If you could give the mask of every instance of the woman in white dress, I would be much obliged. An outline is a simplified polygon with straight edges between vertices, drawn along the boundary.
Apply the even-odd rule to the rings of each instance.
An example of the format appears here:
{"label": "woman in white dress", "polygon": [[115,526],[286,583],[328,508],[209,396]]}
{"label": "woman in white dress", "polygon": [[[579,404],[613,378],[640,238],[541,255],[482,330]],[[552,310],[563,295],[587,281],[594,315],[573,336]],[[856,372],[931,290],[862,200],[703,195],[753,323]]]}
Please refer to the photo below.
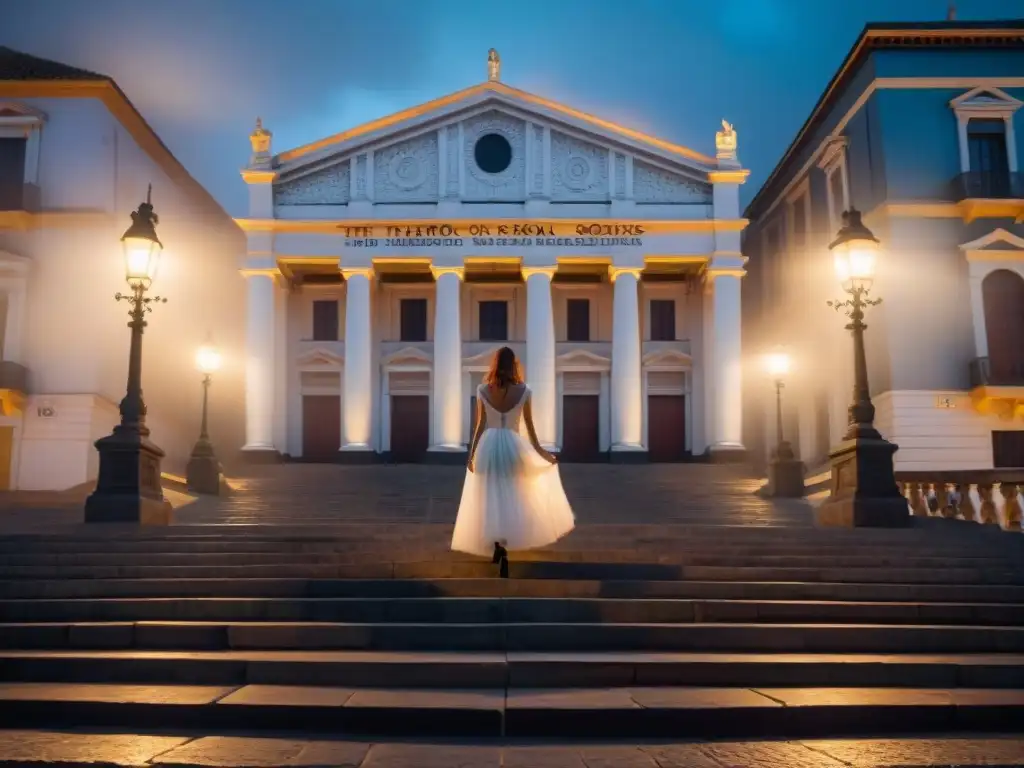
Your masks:
{"label": "woman in white dress", "polygon": [[557,541],[574,528],[574,516],[561,484],[556,458],[540,445],[533,425],[530,393],[513,350],[504,346],[496,352],[489,371],[476,393],[477,423],[470,445],[466,477],[451,546],[453,550],[483,556],[492,555],[492,561],[500,566],[499,573],[504,579],[508,574],[507,550],[522,550],[544,546]]}

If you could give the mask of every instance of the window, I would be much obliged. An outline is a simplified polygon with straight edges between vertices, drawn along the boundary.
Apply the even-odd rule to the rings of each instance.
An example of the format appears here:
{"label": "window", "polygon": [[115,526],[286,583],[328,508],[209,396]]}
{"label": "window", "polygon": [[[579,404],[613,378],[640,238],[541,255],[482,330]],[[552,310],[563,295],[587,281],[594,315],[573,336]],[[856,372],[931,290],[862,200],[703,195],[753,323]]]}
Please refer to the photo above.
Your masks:
{"label": "window", "polygon": [[508,301],[493,301],[480,301],[479,306],[479,341],[508,341]]}
{"label": "window", "polygon": [[338,341],[339,321],[338,300],[315,300],[313,304],[313,341]]}
{"label": "window", "polygon": [[970,169],[975,178],[972,182],[972,195],[987,198],[1004,198],[1010,196],[1010,180],[1005,129],[1005,121],[1001,119],[975,119],[970,120],[968,124],[968,146]]}
{"label": "window", "polygon": [[1016,431],[992,431],[993,455],[993,467],[998,468],[1024,468],[1024,431],[1018,430]]}
{"label": "window", "polygon": [[427,299],[423,298],[400,299],[400,341],[427,341]]}
{"label": "window", "polygon": [[590,299],[567,299],[567,340],[571,342],[590,342]]}
{"label": "window", "polygon": [[24,191],[26,150],[27,140],[23,138],[0,138],[0,210],[18,210],[22,208]]}
{"label": "window", "polygon": [[650,336],[652,341],[676,341],[675,314],[675,300],[651,299],[650,304],[651,328]]}
{"label": "window", "polygon": [[847,158],[846,151],[848,139],[844,136],[837,136],[828,140],[818,164],[819,168],[825,173],[827,196],[827,205],[829,222],[829,234],[832,238],[842,224],[842,213],[850,207],[849,196]]}
{"label": "window", "polygon": [[828,177],[828,195],[830,207],[830,234],[837,232],[842,224],[842,214],[847,209],[845,198],[844,171],[840,168],[835,168]]}
{"label": "window", "polygon": [[510,166],[512,158],[512,149],[508,140],[502,135],[495,133],[489,133],[479,138],[474,147],[474,158],[478,167],[487,174],[497,174],[503,172]]}

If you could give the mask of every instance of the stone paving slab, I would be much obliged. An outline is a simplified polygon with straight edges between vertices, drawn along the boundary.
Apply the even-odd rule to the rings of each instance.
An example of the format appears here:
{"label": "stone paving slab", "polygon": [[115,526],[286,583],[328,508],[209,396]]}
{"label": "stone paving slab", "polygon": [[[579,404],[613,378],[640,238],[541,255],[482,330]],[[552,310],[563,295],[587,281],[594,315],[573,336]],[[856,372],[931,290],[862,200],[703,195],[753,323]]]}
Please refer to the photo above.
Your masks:
{"label": "stone paving slab", "polygon": [[113,733],[0,730],[0,766],[27,766],[44,765],[190,768],[483,768],[930,768],[968,766],[998,766],[1019,768],[1024,762],[1024,739],[1015,736],[836,740],[687,743],[599,744],[508,741],[417,741],[402,743],[375,743],[323,737],[305,740],[269,735],[144,735]]}

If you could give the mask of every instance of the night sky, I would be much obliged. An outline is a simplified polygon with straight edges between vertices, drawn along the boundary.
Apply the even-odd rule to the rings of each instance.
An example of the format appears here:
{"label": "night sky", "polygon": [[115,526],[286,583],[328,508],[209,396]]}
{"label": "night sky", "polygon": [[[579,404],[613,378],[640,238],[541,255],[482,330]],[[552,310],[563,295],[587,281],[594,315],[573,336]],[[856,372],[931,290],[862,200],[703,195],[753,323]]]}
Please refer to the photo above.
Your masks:
{"label": "night sky", "polygon": [[[258,114],[273,133],[276,153],[485,80],[487,49],[496,46],[502,57],[502,79],[509,84],[707,153],[714,152],[714,134],[724,116],[737,127],[741,162],[753,171],[742,201],[748,201],[784,151],[867,21],[945,19],[947,0],[320,0],[0,0],[0,45],[111,75],[187,168],[235,216],[246,216],[246,189],[238,173],[249,157],[248,135]],[[1024,0],[959,0],[957,18],[964,20],[1024,17]]]}

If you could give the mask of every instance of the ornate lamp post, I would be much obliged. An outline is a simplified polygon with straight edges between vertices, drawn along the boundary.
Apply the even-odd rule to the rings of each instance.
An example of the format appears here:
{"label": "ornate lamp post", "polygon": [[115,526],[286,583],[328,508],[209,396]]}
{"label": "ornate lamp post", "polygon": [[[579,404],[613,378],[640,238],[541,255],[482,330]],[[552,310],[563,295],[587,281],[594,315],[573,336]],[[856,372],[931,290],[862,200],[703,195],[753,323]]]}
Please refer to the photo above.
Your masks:
{"label": "ornate lamp post", "polygon": [[208,434],[208,396],[213,374],[220,369],[221,355],[218,349],[210,343],[199,349],[196,356],[196,367],[203,375],[203,396],[200,435],[192,451],[187,468],[187,485],[190,490],[205,494],[219,494],[221,486],[220,482],[221,468]]}
{"label": "ornate lamp post", "polygon": [[873,425],[875,410],[870,398],[864,340],[864,309],[880,304],[882,299],[870,298],[877,256],[880,250],[879,241],[862,222],[860,211],[852,209],[843,213],[843,224],[835,239],[830,245],[836,272],[843,289],[851,297],[845,300],[829,302],[829,306],[842,311],[851,319],[846,328],[852,332],[854,351],[854,376],[853,401],[849,408],[849,427],[841,442],[830,452],[831,472],[831,495],[816,511],[816,520],[820,525],[854,527],[902,527],[911,524],[906,500],[900,493],[895,480],[893,458],[898,446],[885,440]]}
{"label": "ornate lamp post", "polygon": [[159,220],[151,205],[151,185],[146,200],[131,216],[133,222],[121,239],[125,260],[126,278],[131,293],[114,295],[117,301],[126,300],[129,304],[131,335],[126,396],[120,402],[121,423],[110,434],[94,443],[99,453],[99,471],[96,489],[85,502],[85,522],[124,522],[148,524],[168,524],[172,505],[163,497],[160,464],[165,453],[149,440],[150,431],[145,423],[146,411],[141,384],[143,331],[147,324],[145,318],[154,303],[166,302],[165,298],[145,296],[156,274],[162,245],[154,229]]}
{"label": "ornate lamp post", "polygon": [[765,356],[765,368],[773,380],[776,394],[776,428],[777,444],[772,454],[769,464],[769,476],[768,495],[776,497],[798,498],[804,495],[803,463],[797,459],[791,445],[784,437],[783,426],[782,393],[785,378],[790,370],[790,358],[786,353],[776,352]]}

